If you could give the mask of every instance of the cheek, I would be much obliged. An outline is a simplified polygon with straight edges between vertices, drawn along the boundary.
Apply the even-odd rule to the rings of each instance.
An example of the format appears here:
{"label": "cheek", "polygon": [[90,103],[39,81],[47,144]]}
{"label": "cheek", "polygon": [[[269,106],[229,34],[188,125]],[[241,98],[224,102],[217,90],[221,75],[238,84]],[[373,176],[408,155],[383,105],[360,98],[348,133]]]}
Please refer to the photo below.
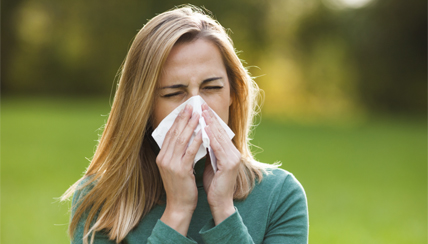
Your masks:
{"label": "cheek", "polygon": [[152,116],[153,129],[155,129],[160,123],[172,110],[170,112],[167,105],[161,102],[155,102],[155,104]]}
{"label": "cheek", "polygon": [[221,98],[223,99],[218,99],[206,101],[209,107],[227,124],[228,124],[229,116],[229,102],[228,98]]}
{"label": "cheek", "polygon": [[157,108],[155,108],[152,115],[151,122],[152,120],[152,125],[153,129],[157,128],[157,127],[159,124],[161,120],[162,115],[160,115],[158,110],[155,109]]}

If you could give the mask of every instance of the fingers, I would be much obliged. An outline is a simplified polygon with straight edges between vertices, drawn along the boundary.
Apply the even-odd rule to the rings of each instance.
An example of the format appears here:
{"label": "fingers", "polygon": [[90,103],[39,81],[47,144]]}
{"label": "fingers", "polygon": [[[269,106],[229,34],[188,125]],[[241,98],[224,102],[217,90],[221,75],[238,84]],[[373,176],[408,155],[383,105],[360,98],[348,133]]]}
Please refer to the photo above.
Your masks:
{"label": "fingers", "polygon": [[175,145],[177,140],[181,134],[184,128],[187,124],[188,123],[192,113],[192,106],[188,104],[185,107],[178,115],[169,131],[167,133],[163,144],[160,153],[168,153],[168,152],[172,153],[174,150]]}
{"label": "fingers", "polygon": [[210,139],[210,143],[212,150],[213,148],[214,153],[219,160],[219,165],[224,159],[233,163],[228,166],[236,165],[236,163],[240,162],[241,155],[239,151],[235,146],[225,130],[221,125],[219,119],[215,115],[211,109],[205,104],[202,106],[203,112],[203,116],[207,124],[207,127],[205,127],[205,130]]}
{"label": "fingers", "polygon": [[221,144],[218,140],[216,136],[213,134],[211,126],[207,126],[206,125],[205,130],[207,134],[210,139],[210,145],[214,152],[216,156],[216,157],[220,157],[224,155],[225,153],[223,148]]}
{"label": "fingers", "polygon": [[183,158],[184,160],[184,162],[192,162],[192,164],[195,157],[197,152],[198,152],[199,148],[202,143],[202,131],[200,130],[195,137],[192,143],[191,144],[187,149],[185,154]]}
{"label": "fingers", "polygon": [[199,117],[200,117],[198,113],[194,113],[188,123],[186,127],[184,128],[182,132],[177,138],[175,142],[174,153],[178,154],[183,155],[188,145],[190,139],[199,122]]}
{"label": "fingers", "polygon": [[210,139],[210,145],[213,150],[215,155],[217,159],[217,166],[218,170],[226,171],[236,169],[241,161],[241,154],[229,138],[227,144],[220,142],[214,134],[211,126],[206,126],[205,130]]}
{"label": "fingers", "polygon": [[221,125],[216,116],[214,115],[213,111],[211,111],[205,103],[202,107],[203,109],[203,116],[213,135],[221,145],[228,146],[230,146],[231,141],[223,127]]}

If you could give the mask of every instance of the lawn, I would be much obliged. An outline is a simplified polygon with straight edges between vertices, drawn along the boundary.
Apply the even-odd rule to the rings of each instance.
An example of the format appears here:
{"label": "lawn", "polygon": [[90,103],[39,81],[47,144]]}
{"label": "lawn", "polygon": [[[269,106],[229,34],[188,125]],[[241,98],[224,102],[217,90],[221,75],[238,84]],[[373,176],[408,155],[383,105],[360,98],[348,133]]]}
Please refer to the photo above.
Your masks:
{"label": "lawn", "polygon": [[[427,127],[425,118],[396,117],[371,119],[357,125],[348,126],[316,125],[302,125],[275,121],[264,117],[256,131],[253,143],[262,148],[256,156],[261,161],[271,163],[281,160],[283,168],[293,173],[305,188],[308,197],[310,220],[310,243],[388,243],[427,243]],[[68,98],[7,98],[2,98],[1,144],[1,243],[31,243],[56,244],[69,242],[66,234],[69,203],[60,203],[56,200],[68,187],[82,175],[94,151],[100,128],[107,118],[109,107],[108,99]]]}

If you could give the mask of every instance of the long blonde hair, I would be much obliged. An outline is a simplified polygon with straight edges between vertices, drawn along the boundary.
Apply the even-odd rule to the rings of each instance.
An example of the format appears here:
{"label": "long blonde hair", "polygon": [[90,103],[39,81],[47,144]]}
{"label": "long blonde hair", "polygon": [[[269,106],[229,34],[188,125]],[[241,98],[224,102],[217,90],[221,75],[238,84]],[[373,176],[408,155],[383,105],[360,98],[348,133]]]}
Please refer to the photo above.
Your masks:
{"label": "long blonde hair", "polygon": [[87,215],[84,227],[84,244],[88,243],[88,236],[93,243],[95,232],[103,230],[108,234],[110,239],[119,243],[159,201],[164,191],[161,177],[155,161],[156,155],[150,144],[151,119],[157,83],[162,67],[172,48],[178,42],[186,42],[201,38],[211,41],[218,47],[222,55],[230,81],[232,100],[229,117],[229,126],[235,134],[233,142],[242,155],[242,161],[236,181],[234,199],[245,199],[251,191],[257,180],[261,180],[264,169],[270,166],[254,161],[249,146],[249,135],[257,105],[258,88],[237,56],[231,40],[222,26],[216,21],[196,7],[187,5],[161,14],[150,20],[137,34],[122,66],[118,85],[111,111],[93,158],[84,176],[69,188],[62,197],[62,201],[68,199],[77,191],[89,186],[86,194],[73,207],[74,214],[69,227],[69,233],[72,239],[79,221],[83,214]]}

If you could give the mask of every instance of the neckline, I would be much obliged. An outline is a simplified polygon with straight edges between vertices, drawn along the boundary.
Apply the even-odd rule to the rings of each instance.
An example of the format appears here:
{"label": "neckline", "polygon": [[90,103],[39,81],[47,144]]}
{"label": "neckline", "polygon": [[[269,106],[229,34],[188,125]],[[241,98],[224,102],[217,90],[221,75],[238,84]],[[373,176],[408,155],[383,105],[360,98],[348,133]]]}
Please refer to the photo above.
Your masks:
{"label": "neckline", "polygon": [[205,167],[206,161],[206,155],[205,157],[199,160],[194,167],[194,171],[195,179],[197,187],[203,187],[203,175]]}

